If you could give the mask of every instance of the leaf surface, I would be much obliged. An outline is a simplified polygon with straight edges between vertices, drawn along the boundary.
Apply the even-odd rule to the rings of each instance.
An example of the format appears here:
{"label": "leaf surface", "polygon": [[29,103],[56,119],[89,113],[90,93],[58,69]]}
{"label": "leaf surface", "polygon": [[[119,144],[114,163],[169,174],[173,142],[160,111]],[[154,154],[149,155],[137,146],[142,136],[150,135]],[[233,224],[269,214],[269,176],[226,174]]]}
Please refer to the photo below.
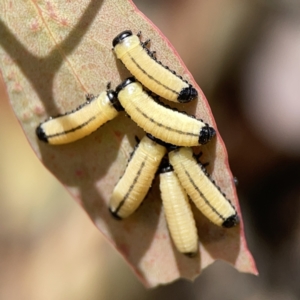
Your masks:
{"label": "leaf surface", "polygon": [[[112,51],[112,39],[123,30],[130,29],[135,33],[142,31],[144,39],[151,38],[151,50],[157,50],[157,58],[195,85],[200,95],[197,102],[186,104],[178,104],[177,108],[195,115],[217,128],[205,97],[168,41],[152,23],[128,0],[88,0],[68,1],[54,0],[52,1],[0,1],[0,66],[10,100],[16,114],[32,147],[45,166],[63,183],[77,201],[86,211],[99,229],[124,257],[144,284],[151,287],[170,282],[180,277],[193,279],[207,266],[217,259],[225,260],[243,272],[257,273],[254,261],[247,247],[244,235],[242,219],[240,226],[228,230],[216,227],[207,220],[193,206],[200,239],[200,254],[192,259],[178,253],[170,240],[161,202],[157,178],[142,205],[131,217],[122,221],[115,221],[108,212],[108,201],[114,186],[124,171],[130,154],[135,144],[135,136],[142,138],[143,132],[123,113],[86,138],[67,145],[52,146],[37,140],[35,133],[36,126],[48,117],[72,110],[85,101],[85,94],[89,93],[98,94],[105,89],[108,82],[114,87],[130,75],[121,62],[117,61]],[[200,150],[204,153],[201,159],[210,162],[208,169],[217,183],[236,206],[240,212],[232,175],[229,168],[225,146],[219,136]]]}

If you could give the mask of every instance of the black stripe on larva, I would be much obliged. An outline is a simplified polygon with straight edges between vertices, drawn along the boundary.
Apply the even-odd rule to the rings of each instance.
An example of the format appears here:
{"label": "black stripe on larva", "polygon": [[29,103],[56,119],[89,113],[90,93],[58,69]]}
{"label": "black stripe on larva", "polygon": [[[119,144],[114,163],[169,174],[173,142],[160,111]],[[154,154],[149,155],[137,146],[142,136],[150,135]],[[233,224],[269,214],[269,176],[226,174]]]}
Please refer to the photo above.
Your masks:
{"label": "black stripe on larva", "polygon": [[[159,100],[160,99],[159,96],[153,97],[151,96],[151,92],[147,94],[151,97],[152,97],[155,102],[164,107],[171,110],[176,111],[183,114],[195,119],[195,116],[191,115],[190,116],[187,112],[183,111],[180,110],[174,107],[172,107],[165,103]],[[203,121],[201,118],[200,121]]]}
{"label": "black stripe on larva", "polygon": [[[129,156],[125,170],[126,170],[127,167],[129,163],[134,155],[134,154],[136,151],[138,147],[140,142],[137,142],[137,143],[133,149]],[[124,174],[121,176],[122,177]]]}
{"label": "black stripe on larva", "polygon": [[193,180],[191,176],[187,170],[186,170],[182,164],[181,165],[190,182],[193,186],[194,188],[204,201],[218,217],[223,220],[223,224],[226,220],[224,216],[223,216],[211,205],[209,201],[205,196],[200,190]]}
{"label": "black stripe on larva", "polygon": [[[65,131],[51,135],[46,136],[46,135],[42,128],[41,127],[44,123],[52,119],[53,119],[71,114],[81,109],[85,106],[91,103],[91,101],[95,101],[97,97],[92,94],[86,94],[86,97],[87,101],[71,111],[67,112],[63,114],[59,114],[54,117],[50,117],[39,125],[36,129],[36,134],[40,140],[48,143],[49,138],[51,138],[63,135],[72,132],[74,132],[82,128],[88,124],[96,118],[95,116],[92,117],[84,123],[67,131]],[[119,101],[115,92],[110,90],[111,91],[107,91],[107,95],[114,108],[118,111],[120,111],[124,110]]]}
{"label": "black stripe on larva", "polygon": [[[135,64],[138,69],[146,75],[149,79],[154,81],[155,82],[159,85],[175,94],[179,95],[179,93],[167,86],[163,84],[159,81],[149,74],[148,74],[146,70],[142,68],[142,66],[138,64],[136,60],[128,53],[128,55],[133,63]],[[160,63],[161,62],[157,62],[159,63],[165,68],[168,70],[168,68]]]}
{"label": "black stripe on larva", "polygon": [[141,140],[140,139],[138,136],[135,136],[135,140],[137,144],[139,144]]}
{"label": "black stripe on larva", "polygon": [[147,160],[147,156],[144,161],[142,163],[133,181],[128,190],[123,199],[119,204],[119,205],[113,213],[117,216],[118,216],[118,212],[124,204],[137,182],[139,177],[141,174]]}
{"label": "black stripe on larva", "polygon": [[203,145],[209,142],[216,134],[215,128],[210,127],[207,123],[206,126],[202,128],[201,129],[199,134],[199,138],[198,140],[199,144]]}
{"label": "black stripe on larva", "polygon": [[116,92],[117,94],[128,85],[137,81],[135,79],[134,77],[130,77],[126,79],[120,84],[116,87]]}
{"label": "black stripe on larva", "polygon": [[[198,161],[196,157],[197,157],[194,153],[193,155],[196,160],[197,160],[198,164],[198,165],[201,169],[203,172],[214,185],[226,199],[230,204],[235,211],[235,208],[230,199],[228,199],[226,195],[216,183],[214,179],[212,179],[209,173],[208,174],[206,167],[205,169],[205,165]],[[200,151],[201,155],[203,154]],[[199,154],[198,155],[199,157]]]}
{"label": "black stripe on larva", "polygon": [[239,222],[239,218],[237,214],[236,214],[234,215],[233,215],[228,218],[222,223],[222,227],[226,228],[230,228],[236,226]]}
{"label": "black stripe on larva", "polygon": [[151,97],[152,97],[154,101],[160,105],[166,108],[177,112],[185,115],[191,118],[199,120],[199,121],[203,122],[203,119],[198,119],[193,115],[189,115],[186,111],[182,111],[174,107],[172,107],[165,103],[159,100],[159,96],[153,97],[151,95],[151,93],[148,93],[150,97]]}
{"label": "black stripe on larva", "polygon": [[134,108],[147,119],[151,122],[155,124],[160,127],[165,128],[167,130],[172,131],[170,132],[175,132],[179,134],[191,136],[196,136],[198,135],[190,132],[185,132],[181,130],[175,129],[158,122],[149,116],[137,107]]}
{"label": "black stripe on larva", "polygon": [[108,91],[107,92],[107,96],[109,99],[114,108],[119,112],[120,111],[124,111],[124,109],[120,103],[117,97],[117,93],[114,91],[110,90]]}
{"label": "black stripe on larva", "polygon": [[36,129],[36,134],[40,140],[45,142],[48,143],[48,139],[45,133],[41,127],[42,124],[40,124]]}
{"label": "black stripe on larva", "polygon": [[192,100],[198,96],[198,94],[197,90],[190,85],[188,86],[190,87],[184,88],[182,89],[179,94],[177,99],[180,103],[184,103],[188,102]]}
{"label": "black stripe on larva", "polygon": [[[203,145],[207,143],[214,137],[216,133],[214,129],[207,124],[205,124],[207,125],[200,130],[198,142]],[[184,132],[167,127],[163,126],[163,124],[156,122],[151,118],[143,112],[140,109],[136,108],[141,114],[152,122],[171,131],[174,131],[181,134],[185,134],[195,136],[194,134],[188,133],[184,133]],[[136,81],[134,77],[130,77],[125,80],[119,85],[117,86],[116,90],[117,94],[128,85]],[[181,111],[166,104],[158,100],[153,98],[154,101],[168,109],[170,109],[186,115],[192,118],[196,118],[194,116],[190,115],[183,111]],[[168,145],[163,145],[165,146],[171,150],[175,148],[170,144],[166,144]],[[204,120],[200,119],[198,119],[202,122]]]}
{"label": "black stripe on larva", "polygon": [[[147,46],[149,45],[150,41],[151,40],[146,40],[144,43],[140,42],[142,47],[146,52],[149,56],[151,58],[171,73],[173,74],[189,85],[189,87],[182,89],[182,90],[179,94],[175,91],[164,85],[151,76],[129,55],[132,61],[144,74],[148,76],[149,79],[154,81],[159,85],[163,86],[165,89],[169,90],[178,95],[177,100],[181,103],[185,103],[190,101],[197,97],[198,94],[196,90],[189,84],[187,80],[184,79],[173,70],[172,70],[167,66],[163,64],[162,63],[162,62],[157,60],[156,55],[156,51],[150,51]],[[112,43],[113,47],[120,43],[126,38],[133,35],[131,30],[125,30],[119,34],[114,38]],[[140,31],[137,35],[140,39],[141,33],[141,32]]]}
{"label": "black stripe on larva", "polygon": [[83,103],[79,105],[79,106],[72,110],[61,114],[57,114],[56,116],[51,116],[43,122],[40,124],[42,124],[52,119],[56,119],[56,118],[68,115],[73,113],[79,110],[85,106],[89,104],[91,104],[89,103],[98,97],[91,94],[87,94],[85,95],[86,99],[86,102]]}
{"label": "black stripe on larva", "polygon": [[[187,80],[183,79],[183,77],[179,75],[175,71],[171,69],[156,58],[156,51],[152,51],[147,47],[150,41],[151,40],[146,40],[145,43],[141,42],[141,45],[148,55],[159,64],[166,69],[171,73],[181,79],[181,80],[189,85],[189,87],[182,89],[182,90],[178,95],[178,96],[177,100],[181,103],[186,103],[192,100],[198,96],[198,93],[196,89],[191,86],[188,82]],[[142,71],[151,79],[155,81],[159,84],[162,84],[151,77],[145,72],[145,70],[141,69],[139,65],[136,64],[138,68]],[[164,87],[168,89],[167,87],[163,85]],[[132,59],[134,63],[136,62]]]}
{"label": "black stripe on larva", "polygon": [[94,120],[96,117],[94,116],[92,117],[85,122],[76,127],[73,128],[69,130],[57,133],[50,135],[48,135],[48,139],[51,138],[64,135],[69,133],[74,132],[84,127]]}
{"label": "black stripe on larva", "polygon": [[[119,179],[120,181],[122,177],[123,177],[128,166],[130,161],[131,161],[139,145],[140,141],[137,141],[137,143],[130,154],[129,153],[129,157],[127,161],[127,164],[126,164],[124,173],[119,177]],[[137,136],[136,137],[137,139]]]}
{"label": "black stripe on larva", "polygon": [[203,122],[203,119],[198,119],[193,115],[189,115],[186,111],[182,111],[174,107],[172,107],[165,103],[159,100],[159,96],[153,97],[151,95],[151,93],[148,93],[149,96],[153,98],[154,101],[160,105],[166,108],[177,112],[185,115],[191,118],[196,119],[202,122]]}
{"label": "black stripe on larva", "polygon": [[72,110],[64,113],[55,115],[56,116],[51,116],[39,125],[40,126],[44,123],[52,119],[56,119],[56,118],[68,115],[73,113],[79,110],[90,103],[92,101],[98,97],[91,94],[86,94],[85,96],[86,100],[87,101],[83,103],[79,105],[79,106]]}
{"label": "black stripe on larva", "polygon": [[[204,165],[200,162],[197,163],[203,172],[214,185],[220,192],[229,203],[234,210],[236,210],[230,199],[227,198],[226,195],[211,177],[209,173],[207,171]],[[239,222],[239,218],[237,214],[236,214],[229,217],[223,222],[222,226],[226,228],[228,228],[236,226]],[[194,153],[193,155],[197,161],[197,157]],[[200,157],[202,154],[200,151],[201,154]],[[198,155],[199,157],[199,154]]]}
{"label": "black stripe on larva", "polygon": [[130,30],[126,30],[124,31],[119,34],[114,38],[112,43],[113,47],[114,47],[123,40],[128,37],[132,35],[132,31]]}

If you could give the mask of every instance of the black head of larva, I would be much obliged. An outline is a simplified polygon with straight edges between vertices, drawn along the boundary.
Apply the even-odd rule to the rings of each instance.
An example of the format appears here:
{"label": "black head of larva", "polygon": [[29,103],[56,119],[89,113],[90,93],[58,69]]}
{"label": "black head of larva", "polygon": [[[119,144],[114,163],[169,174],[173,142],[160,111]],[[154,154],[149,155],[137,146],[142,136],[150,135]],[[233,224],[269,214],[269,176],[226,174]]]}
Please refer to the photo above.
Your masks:
{"label": "black head of larva", "polygon": [[169,144],[168,143],[167,151],[169,152],[179,149],[180,147],[175,145]]}
{"label": "black head of larva", "polygon": [[114,91],[111,90],[107,91],[107,96],[109,99],[111,103],[117,111],[124,111],[124,109],[120,103],[117,97],[117,93]]}
{"label": "black head of larva", "polygon": [[174,171],[174,170],[171,164],[170,164],[168,159],[163,159],[159,168],[159,173],[166,173]]}
{"label": "black head of larva", "polygon": [[41,127],[42,124],[40,124],[36,129],[36,134],[39,139],[40,140],[45,142],[48,143],[48,139],[45,133]]}
{"label": "black head of larva", "polygon": [[236,214],[234,215],[233,215],[228,218],[223,222],[222,226],[225,228],[230,228],[236,226],[239,222],[239,218],[237,214]]}
{"label": "black head of larva", "polygon": [[122,219],[117,213],[112,211],[110,207],[109,210],[109,211],[113,217],[117,220],[122,220]]}
{"label": "black head of larva", "polygon": [[199,144],[203,145],[209,142],[216,134],[216,133],[215,129],[207,125],[201,129],[199,134],[199,138],[198,140]]}
{"label": "black head of larva", "polygon": [[134,77],[130,77],[126,79],[120,84],[116,87],[116,92],[117,94],[128,85],[134,82],[136,82],[135,78]]}
{"label": "black head of larva", "polygon": [[132,31],[130,30],[126,30],[124,31],[119,34],[114,38],[112,44],[114,48],[118,43],[119,43],[126,38],[130,36],[132,36]]}
{"label": "black head of larva", "polygon": [[185,103],[189,102],[194,99],[198,96],[198,94],[197,90],[190,85],[189,87],[184,88],[181,90],[179,95],[177,99],[180,103]]}

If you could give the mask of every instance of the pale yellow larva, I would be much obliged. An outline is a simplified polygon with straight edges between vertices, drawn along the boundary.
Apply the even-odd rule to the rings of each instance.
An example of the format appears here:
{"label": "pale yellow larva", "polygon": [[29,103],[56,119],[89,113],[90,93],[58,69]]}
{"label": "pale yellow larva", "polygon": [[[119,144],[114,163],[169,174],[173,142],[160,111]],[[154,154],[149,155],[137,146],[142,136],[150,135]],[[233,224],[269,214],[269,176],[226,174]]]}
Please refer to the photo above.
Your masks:
{"label": "pale yellow larva", "polygon": [[235,226],[239,221],[237,213],[233,204],[229,201],[210,177],[203,166],[199,164],[193,155],[193,152],[191,148],[182,147],[169,152],[169,159],[182,185],[191,199],[197,207],[210,221],[219,226],[222,226],[227,228]]}
{"label": "pale yellow larva", "polygon": [[197,230],[194,218],[187,195],[180,183],[171,165],[169,164],[160,169],[160,188],[164,211],[166,218],[170,234],[178,251],[189,256],[194,256],[198,251],[198,237]]}
{"label": "pale yellow larva", "polygon": [[163,157],[166,153],[166,147],[158,143],[149,135],[144,137],[137,146],[127,166],[124,174],[115,187],[110,198],[109,208],[114,217],[122,219],[127,217],[133,213],[139,206],[145,197],[151,185],[157,170]]}
{"label": "pale yellow larva", "polygon": [[126,112],[136,124],[155,137],[167,143],[179,146],[195,146],[201,144],[205,144],[211,140],[215,135],[215,130],[204,122],[186,114],[164,106],[158,103],[143,90],[142,85],[133,78],[129,78],[117,87],[118,98],[122,106]]}
{"label": "pale yellow larva", "polygon": [[130,29],[122,32],[114,38],[113,45],[116,55],[124,64],[131,74],[137,78],[143,85],[156,94],[166,99],[171,101],[184,103],[192,100],[197,97],[198,94],[195,88],[180,76],[176,75],[176,73],[156,60],[153,54],[146,48],[145,44],[140,42],[139,36],[133,35]]}
{"label": "pale yellow larva", "polygon": [[50,144],[56,145],[69,143],[82,138],[92,133],[109,120],[111,120],[117,116],[119,111],[124,109],[120,105],[115,93],[116,92],[111,91],[103,92],[98,97],[91,97],[89,94],[89,99],[82,105],[81,105],[73,111],[67,113],[56,117],[52,117],[42,123],[37,127],[36,132],[39,139]]}

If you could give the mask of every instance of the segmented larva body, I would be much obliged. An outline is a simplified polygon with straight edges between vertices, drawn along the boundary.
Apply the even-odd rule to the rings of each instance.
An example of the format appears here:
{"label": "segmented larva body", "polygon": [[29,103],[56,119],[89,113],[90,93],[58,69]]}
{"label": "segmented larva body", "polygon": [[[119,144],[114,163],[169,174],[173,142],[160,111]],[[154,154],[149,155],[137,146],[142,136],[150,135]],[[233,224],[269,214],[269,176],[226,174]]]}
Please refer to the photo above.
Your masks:
{"label": "segmented larva body", "polygon": [[236,210],[232,204],[209,177],[204,167],[200,164],[197,161],[193,155],[192,149],[183,147],[172,151],[169,154],[169,159],[179,179],[181,184],[197,207],[210,221],[219,226],[227,227],[227,228],[235,226],[239,221]]}
{"label": "segmented larva body", "polygon": [[215,136],[215,130],[207,124],[202,121],[190,116],[159,104],[144,91],[141,84],[137,82],[134,82],[134,78],[129,78],[117,87],[118,98],[122,106],[126,112],[136,124],[157,138],[167,143],[179,146],[196,146],[200,144],[205,144],[211,140],[211,138]]}
{"label": "segmented larva body", "polygon": [[170,234],[178,251],[189,256],[194,256],[198,251],[198,237],[197,230],[194,218],[187,195],[180,183],[172,167],[170,165],[162,168],[160,175],[160,189],[164,210]]}
{"label": "segmented larva body", "polygon": [[111,91],[103,92],[98,96],[93,98],[77,108],[75,110],[59,116],[50,118],[39,125],[36,130],[36,133],[39,139],[50,144],[56,145],[70,143],[82,138],[92,133],[108,121],[111,120],[117,116],[119,111],[123,110],[116,96],[115,92]]}
{"label": "segmented larva body", "polygon": [[164,98],[171,101],[184,103],[192,100],[197,97],[198,93],[190,84],[168,68],[155,59],[153,54],[141,42],[137,35],[133,35],[130,30],[124,31],[114,38],[113,43],[114,50],[118,59],[120,59],[133,76],[151,91]]}
{"label": "segmented larva body", "polygon": [[136,148],[128,164],[124,174],[120,179],[114,189],[110,199],[109,208],[114,217],[119,218],[125,218],[132,214],[139,206],[145,197],[152,183],[156,172],[163,157],[166,153],[166,148],[150,138],[150,136],[144,136]]}

